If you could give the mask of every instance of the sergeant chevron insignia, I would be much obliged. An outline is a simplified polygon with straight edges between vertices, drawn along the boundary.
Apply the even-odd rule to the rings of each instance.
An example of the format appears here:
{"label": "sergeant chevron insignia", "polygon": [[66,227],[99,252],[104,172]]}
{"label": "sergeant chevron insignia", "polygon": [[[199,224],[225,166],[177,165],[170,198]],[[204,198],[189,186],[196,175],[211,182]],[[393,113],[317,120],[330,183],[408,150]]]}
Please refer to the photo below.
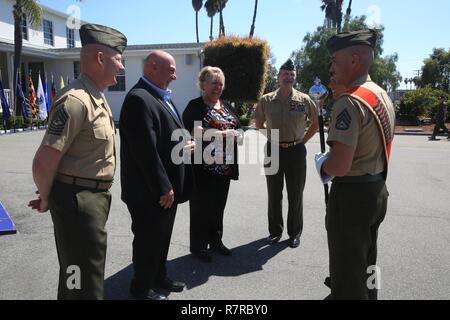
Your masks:
{"label": "sergeant chevron insignia", "polygon": [[335,124],[336,129],[343,131],[348,130],[352,121],[352,119],[350,115],[346,109],[345,109],[337,116],[336,121],[336,126]]}
{"label": "sergeant chevron insignia", "polygon": [[48,134],[57,136],[61,136],[64,130],[67,121],[69,117],[68,113],[67,112],[63,106],[62,108],[61,108],[57,111],[52,120],[47,130]]}

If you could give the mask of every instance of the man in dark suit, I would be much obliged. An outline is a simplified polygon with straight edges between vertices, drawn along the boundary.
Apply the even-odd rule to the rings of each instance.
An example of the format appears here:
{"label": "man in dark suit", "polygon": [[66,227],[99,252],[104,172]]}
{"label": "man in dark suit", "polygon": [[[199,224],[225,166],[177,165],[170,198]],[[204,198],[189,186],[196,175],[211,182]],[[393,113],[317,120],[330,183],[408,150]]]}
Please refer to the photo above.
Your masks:
{"label": "man in dark suit", "polygon": [[[122,200],[126,203],[132,218],[134,278],[131,283],[130,289],[131,297],[139,299],[164,300],[168,297],[161,291],[181,292],[184,288],[184,283],[171,280],[166,274],[166,263],[174,221],[178,204],[186,201],[192,184],[190,168],[171,159],[172,150],[181,142],[170,139],[174,130],[183,130],[182,121],[170,97],[171,91],[167,89],[172,80],[176,80],[176,64],[174,58],[166,52],[158,50],[151,53],[145,60],[144,75],[125,97],[120,117]],[[189,145],[187,149],[193,149],[193,145]]]}

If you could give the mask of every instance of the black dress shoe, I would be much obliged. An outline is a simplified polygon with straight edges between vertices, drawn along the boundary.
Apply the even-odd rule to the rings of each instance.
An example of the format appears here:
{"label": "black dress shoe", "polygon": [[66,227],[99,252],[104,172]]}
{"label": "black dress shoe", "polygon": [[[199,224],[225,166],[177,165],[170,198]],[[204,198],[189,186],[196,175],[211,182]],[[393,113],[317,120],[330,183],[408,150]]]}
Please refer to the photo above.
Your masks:
{"label": "black dress shoe", "polygon": [[223,243],[221,243],[217,245],[213,245],[212,244],[211,249],[220,254],[224,256],[230,256],[232,254],[231,250],[226,247],[225,246]]}
{"label": "black dress shoe", "polygon": [[206,250],[202,250],[198,251],[194,251],[192,252],[193,256],[202,261],[203,262],[207,263],[211,263],[212,262],[212,258],[211,257]]}
{"label": "black dress shoe", "polygon": [[324,281],[324,283],[327,287],[331,289],[331,279],[330,277],[326,277]]}
{"label": "black dress shoe", "polygon": [[289,246],[292,248],[297,248],[300,244],[300,238],[298,237],[294,237],[296,238],[291,238],[289,241]]}
{"label": "black dress shoe", "polygon": [[186,286],[185,283],[179,281],[175,281],[169,278],[166,278],[163,282],[159,287],[159,288],[172,292],[182,292]]}
{"label": "black dress shoe", "polygon": [[134,300],[158,300],[156,301],[164,300],[168,300],[168,299],[167,295],[160,293],[153,291],[155,290],[150,289],[147,293],[137,293],[130,291],[130,298]]}
{"label": "black dress shoe", "polygon": [[333,300],[332,295],[331,293],[322,300]]}
{"label": "black dress shoe", "polygon": [[278,243],[280,241],[281,237],[282,236],[277,236],[269,235],[269,237],[267,239],[267,243],[271,245],[274,244]]}

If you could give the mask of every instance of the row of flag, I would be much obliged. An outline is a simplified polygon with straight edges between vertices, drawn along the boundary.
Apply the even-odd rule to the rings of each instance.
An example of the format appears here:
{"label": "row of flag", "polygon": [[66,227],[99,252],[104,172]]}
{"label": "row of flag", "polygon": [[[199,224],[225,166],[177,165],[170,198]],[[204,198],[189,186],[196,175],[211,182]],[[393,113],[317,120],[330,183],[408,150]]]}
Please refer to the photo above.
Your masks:
{"label": "row of flag", "polygon": [[[52,75],[51,88],[50,88],[48,80],[45,75],[43,84],[40,73],[38,76],[38,81],[37,92],[35,89],[31,76],[29,76],[28,93],[28,98],[26,98],[22,90],[22,86],[19,74],[17,80],[16,93],[17,105],[21,110],[24,118],[39,118],[42,120],[46,120],[50,111],[52,101],[57,95],[56,87]],[[2,83],[0,78],[0,101],[2,108],[4,121],[8,121],[11,116],[10,106],[6,98]],[[60,82],[60,87],[61,89],[66,85],[61,75]],[[67,80],[69,84],[71,82]]]}

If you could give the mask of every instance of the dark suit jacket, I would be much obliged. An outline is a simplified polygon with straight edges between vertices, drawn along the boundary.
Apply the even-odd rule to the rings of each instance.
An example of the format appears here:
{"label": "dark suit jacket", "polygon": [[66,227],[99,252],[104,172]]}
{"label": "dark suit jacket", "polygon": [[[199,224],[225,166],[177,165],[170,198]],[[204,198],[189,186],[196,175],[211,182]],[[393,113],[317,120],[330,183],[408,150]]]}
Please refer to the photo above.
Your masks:
{"label": "dark suit jacket", "polygon": [[184,128],[182,122],[164,102],[157,92],[141,79],[138,83],[132,88],[125,98],[120,115],[120,142],[122,200],[126,203],[141,203],[149,201],[159,201],[160,196],[166,194],[173,189],[175,196],[175,203],[181,203],[187,201],[192,187],[192,175],[190,166],[182,164],[174,164],[171,158],[172,149],[180,142],[170,140],[173,130]]}

